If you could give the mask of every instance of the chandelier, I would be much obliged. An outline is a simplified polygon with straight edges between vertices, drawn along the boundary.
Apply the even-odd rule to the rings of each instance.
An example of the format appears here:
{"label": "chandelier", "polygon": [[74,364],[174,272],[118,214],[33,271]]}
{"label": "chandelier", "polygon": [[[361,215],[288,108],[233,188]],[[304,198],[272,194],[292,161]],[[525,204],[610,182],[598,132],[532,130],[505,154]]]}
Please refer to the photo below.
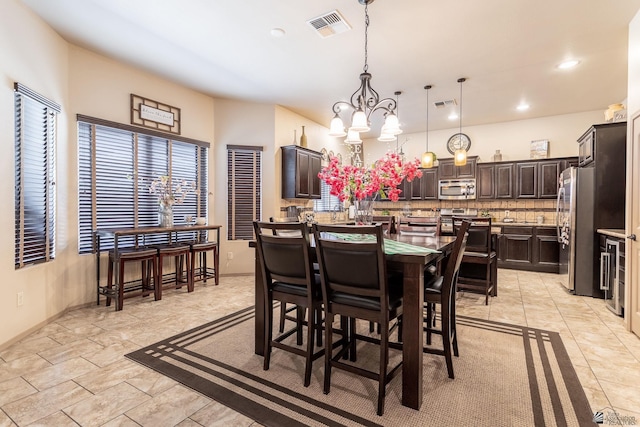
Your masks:
{"label": "chandelier", "polygon": [[[466,165],[467,161],[467,148],[463,147],[459,147],[454,153],[454,166],[462,166]],[[460,96],[459,119],[459,135],[462,136],[462,85],[466,80],[466,78],[460,78],[456,81],[460,84]]]}
{"label": "chandelier", "polygon": [[398,117],[395,113],[397,105],[396,101],[391,98],[380,99],[379,95],[371,86],[371,75],[368,71],[368,30],[369,24],[368,5],[375,0],[358,0],[365,8],[365,30],[364,61],[363,71],[359,76],[360,86],[351,96],[350,101],[338,101],[333,105],[332,110],[335,114],[331,122],[329,136],[342,137],[347,135],[343,122],[340,116],[340,111],[352,109],[351,124],[348,130],[350,135],[345,142],[349,142],[354,139],[356,133],[370,131],[370,116],[374,111],[383,110],[385,119],[379,138],[380,141],[391,141],[402,132],[399,125]]}

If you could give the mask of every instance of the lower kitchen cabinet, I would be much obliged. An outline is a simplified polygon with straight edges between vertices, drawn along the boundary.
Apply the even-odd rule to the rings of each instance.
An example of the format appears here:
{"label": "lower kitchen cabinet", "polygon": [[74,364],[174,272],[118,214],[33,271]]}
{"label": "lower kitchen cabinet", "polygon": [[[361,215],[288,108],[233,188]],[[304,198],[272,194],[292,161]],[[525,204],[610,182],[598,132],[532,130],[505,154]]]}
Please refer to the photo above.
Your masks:
{"label": "lower kitchen cabinet", "polygon": [[559,248],[556,236],[556,229],[552,227],[537,226],[503,225],[498,238],[498,267],[502,268],[557,273],[559,266]]}

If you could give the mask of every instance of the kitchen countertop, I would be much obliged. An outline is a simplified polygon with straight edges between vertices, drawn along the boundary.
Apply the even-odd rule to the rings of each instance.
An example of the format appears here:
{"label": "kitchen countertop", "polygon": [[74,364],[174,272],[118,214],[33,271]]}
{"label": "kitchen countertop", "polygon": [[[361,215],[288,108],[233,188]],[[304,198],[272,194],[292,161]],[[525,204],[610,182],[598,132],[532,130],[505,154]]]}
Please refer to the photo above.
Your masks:
{"label": "kitchen countertop", "polygon": [[557,225],[553,223],[543,223],[541,224],[533,221],[527,222],[510,222],[492,221],[492,225],[499,226],[529,226],[550,227],[554,227]]}
{"label": "kitchen countertop", "polygon": [[597,229],[596,231],[600,234],[602,234],[617,238],[624,239],[626,238],[626,234],[624,229]]}

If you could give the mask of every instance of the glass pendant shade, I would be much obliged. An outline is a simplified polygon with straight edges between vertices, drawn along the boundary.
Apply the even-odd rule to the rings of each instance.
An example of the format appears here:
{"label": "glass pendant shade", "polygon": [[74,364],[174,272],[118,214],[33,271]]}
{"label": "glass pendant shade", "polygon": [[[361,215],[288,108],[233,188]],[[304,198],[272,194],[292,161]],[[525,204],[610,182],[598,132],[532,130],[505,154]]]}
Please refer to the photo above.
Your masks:
{"label": "glass pendant shade", "polygon": [[379,137],[378,136],[378,141],[385,142],[389,142],[396,141],[396,136],[390,133],[386,132],[385,131],[384,126],[383,128]]}
{"label": "glass pendant shade", "polygon": [[467,151],[463,149],[459,149],[454,152],[454,165],[457,166],[462,166],[466,165],[467,159]]}
{"label": "glass pendant shade", "polygon": [[345,143],[351,144],[355,144],[362,143],[362,141],[359,135],[359,132],[349,129],[348,133],[347,134],[347,138],[345,139]]}
{"label": "glass pendant shade", "polygon": [[424,168],[431,168],[434,166],[435,158],[435,153],[428,151],[430,152],[425,152],[422,154],[421,163],[421,167]]}
{"label": "glass pendant shade", "polygon": [[386,129],[385,133],[389,133],[393,135],[398,135],[402,133],[402,130],[400,129],[398,117],[392,113],[386,116],[384,124],[382,129]]}
{"label": "glass pendant shade", "polygon": [[345,133],[344,125],[341,118],[336,114],[332,120],[331,121],[329,136],[336,137],[342,137],[347,135],[346,131]]}
{"label": "glass pendant shade", "polygon": [[358,110],[353,114],[352,123],[351,127],[348,129],[358,132],[367,132],[371,129],[368,124],[366,115],[363,110]]}

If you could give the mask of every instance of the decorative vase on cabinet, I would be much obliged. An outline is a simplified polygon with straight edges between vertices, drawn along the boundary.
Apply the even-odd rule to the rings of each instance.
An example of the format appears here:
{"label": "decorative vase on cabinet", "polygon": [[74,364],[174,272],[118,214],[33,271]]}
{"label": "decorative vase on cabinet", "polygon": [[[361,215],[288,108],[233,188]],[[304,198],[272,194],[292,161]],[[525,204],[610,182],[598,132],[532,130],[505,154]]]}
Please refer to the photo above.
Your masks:
{"label": "decorative vase on cabinet", "polygon": [[305,133],[305,126],[302,126],[302,133],[300,139],[300,146],[306,148],[307,146],[307,137]]}
{"label": "decorative vase on cabinet", "polygon": [[158,206],[158,218],[159,226],[167,228],[173,227],[173,206],[170,204],[160,203]]}

